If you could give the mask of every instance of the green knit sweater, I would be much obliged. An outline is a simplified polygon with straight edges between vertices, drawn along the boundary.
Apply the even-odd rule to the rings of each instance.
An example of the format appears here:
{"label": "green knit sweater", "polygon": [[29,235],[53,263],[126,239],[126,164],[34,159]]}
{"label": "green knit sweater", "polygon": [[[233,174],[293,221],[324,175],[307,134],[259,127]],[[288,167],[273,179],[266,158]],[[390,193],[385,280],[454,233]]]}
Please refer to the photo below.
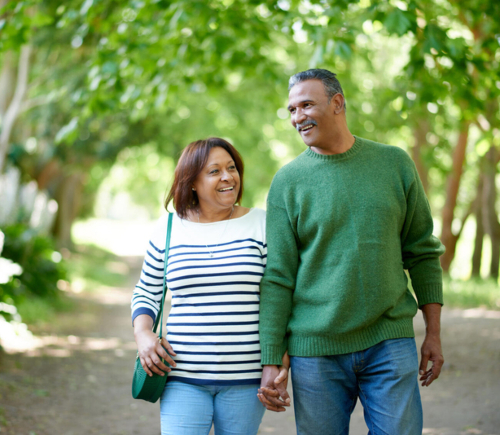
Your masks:
{"label": "green knit sweater", "polygon": [[428,203],[414,164],[406,152],[399,148],[357,138],[353,146],[345,153],[334,155],[320,155],[308,149],[276,174],[268,196],[267,219],[268,262],[260,287],[260,338],[263,364],[279,364],[286,349],[293,356],[316,356],[349,353],[366,349],[386,339],[414,336],[412,320],[418,310],[415,299],[409,290],[405,268],[409,273],[419,306],[430,303],[442,303],[442,271],[438,260],[444,249],[439,240],[432,235],[433,223]]}

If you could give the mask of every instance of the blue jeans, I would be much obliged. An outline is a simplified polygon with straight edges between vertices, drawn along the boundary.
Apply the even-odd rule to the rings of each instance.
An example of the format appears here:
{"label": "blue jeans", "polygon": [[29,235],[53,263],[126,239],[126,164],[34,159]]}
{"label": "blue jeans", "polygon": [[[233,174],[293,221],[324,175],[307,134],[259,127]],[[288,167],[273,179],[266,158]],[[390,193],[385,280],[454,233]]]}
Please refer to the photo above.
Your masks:
{"label": "blue jeans", "polygon": [[297,435],[315,435],[319,434],[338,435],[348,434],[350,418],[359,397],[363,406],[365,421],[369,430],[368,435],[421,435],[423,427],[423,415],[418,383],[418,357],[414,338],[388,339],[368,349],[354,353],[321,357],[291,357],[292,379]]}
{"label": "blue jeans", "polygon": [[189,384],[182,382],[175,381],[167,383],[160,402],[161,420],[161,435],[208,435],[213,421],[215,435],[256,435],[265,410],[257,397],[258,385],[217,386]]}

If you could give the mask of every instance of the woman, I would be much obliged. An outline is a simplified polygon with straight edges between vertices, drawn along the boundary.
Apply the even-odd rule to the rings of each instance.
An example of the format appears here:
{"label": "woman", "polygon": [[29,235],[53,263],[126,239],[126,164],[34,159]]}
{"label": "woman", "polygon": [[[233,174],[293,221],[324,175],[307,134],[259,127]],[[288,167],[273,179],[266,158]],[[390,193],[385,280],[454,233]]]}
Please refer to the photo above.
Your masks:
{"label": "woman", "polygon": [[[134,332],[141,362],[147,374],[168,372],[167,383],[161,399],[161,418],[162,434],[191,435],[208,434],[213,422],[216,434],[256,434],[265,409],[256,397],[261,375],[259,335],[258,336],[259,284],[266,264],[267,248],[265,237],[265,212],[260,209],[249,209],[238,205],[243,194],[243,163],[239,154],[231,144],[220,138],[211,138],[190,143],[183,152],[176,168],[173,184],[165,203],[165,208],[172,200],[176,211],[173,221],[167,271],[167,284],[172,296],[172,308],[167,321],[168,335],[160,344],[151,330],[157,313],[161,295],[167,216],[160,219],[150,241],[140,280],[135,289],[132,304]],[[161,362],[160,357],[172,365],[171,369]]]}

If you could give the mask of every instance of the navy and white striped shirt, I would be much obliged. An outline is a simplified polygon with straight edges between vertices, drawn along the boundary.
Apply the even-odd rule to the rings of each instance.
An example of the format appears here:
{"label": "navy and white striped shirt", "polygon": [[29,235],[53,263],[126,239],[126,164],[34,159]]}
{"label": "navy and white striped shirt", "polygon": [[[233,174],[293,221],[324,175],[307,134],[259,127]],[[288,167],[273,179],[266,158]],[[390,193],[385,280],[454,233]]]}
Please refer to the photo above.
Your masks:
{"label": "navy and white striped shirt", "polygon": [[[227,385],[260,384],[261,373],[258,325],[259,321],[259,284],[264,272],[267,256],[267,246],[265,236],[265,210],[252,209],[246,215],[231,220],[211,223],[198,223],[182,220],[175,214],[173,220],[167,271],[167,284],[172,296],[172,306],[167,322],[167,339],[177,354],[174,359],[177,365],[168,376],[168,381],[178,381],[201,385]],[[163,215],[158,222],[149,244],[141,275],[132,299],[132,317],[148,313],[154,320],[158,312],[162,291],[167,215]]]}

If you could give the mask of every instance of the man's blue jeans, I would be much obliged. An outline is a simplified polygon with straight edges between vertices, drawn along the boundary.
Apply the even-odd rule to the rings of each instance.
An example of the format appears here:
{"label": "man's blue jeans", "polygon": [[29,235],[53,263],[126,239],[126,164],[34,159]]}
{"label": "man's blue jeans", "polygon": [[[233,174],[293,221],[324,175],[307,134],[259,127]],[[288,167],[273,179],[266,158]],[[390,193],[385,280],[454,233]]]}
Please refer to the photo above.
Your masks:
{"label": "man's blue jeans", "polygon": [[291,357],[292,379],[297,435],[341,435],[348,434],[351,414],[359,397],[364,409],[364,417],[369,430],[369,435],[421,435],[423,427],[423,415],[418,383],[418,357],[414,338],[403,338],[384,341],[368,349],[354,353],[321,357]]}

